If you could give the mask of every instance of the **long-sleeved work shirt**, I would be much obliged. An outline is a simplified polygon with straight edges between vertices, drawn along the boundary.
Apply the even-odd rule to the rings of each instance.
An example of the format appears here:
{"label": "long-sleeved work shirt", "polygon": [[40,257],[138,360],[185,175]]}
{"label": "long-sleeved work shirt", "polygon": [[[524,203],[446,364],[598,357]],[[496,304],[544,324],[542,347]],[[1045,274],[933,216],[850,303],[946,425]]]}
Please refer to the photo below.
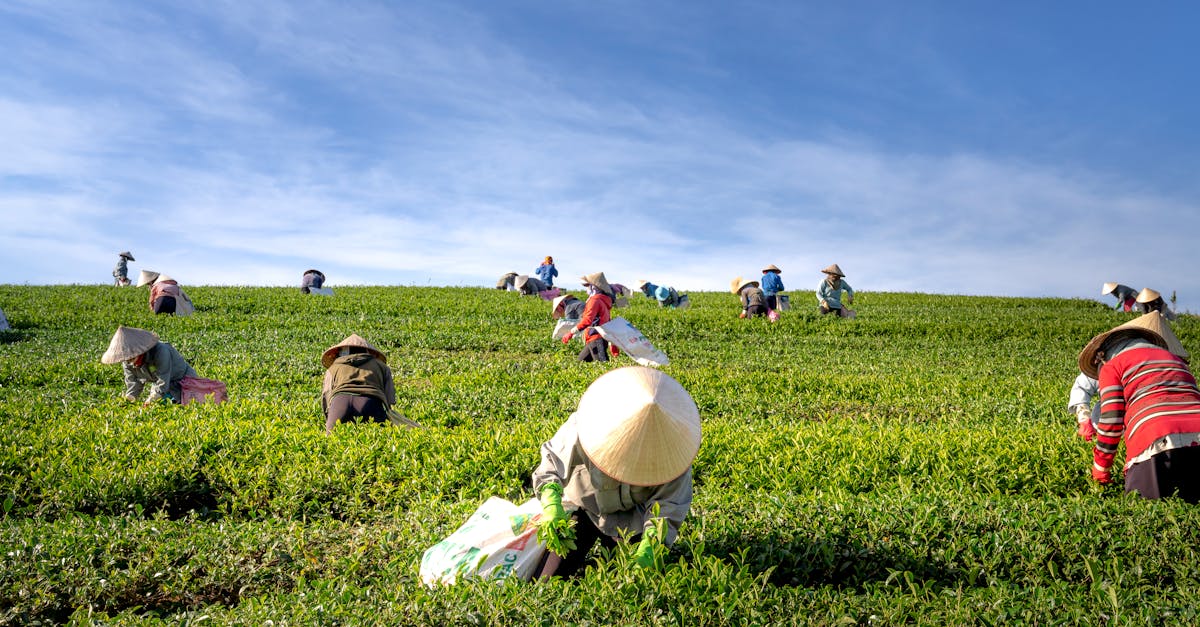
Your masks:
{"label": "long-sleeved work shirt", "polygon": [[198,376],[196,372],[176,349],[168,343],[160,341],[146,353],[142,365],[134,366],[127,362],[123,363],[126,398],[136,399],[140,396],[146,384],[150,384],[149,401],[156,401],[167,396],[177,403],[182,397],[180,382],[186,376]]}
{"label": "long-sleeved work shirt", "polygon": [[775,272],[771,271],[763,273],[760,286],[766,296],[773,296],[785,290],[780,275]]}
{"label": "long-sleeved work shirt", "polygon": [[827,280],[822,280],[816,291],[816,296],[819,303],[824,301],[829,309],[839,309],[843,308],[841,297],[843,291],[845,291],[849,298],[853,299],[854,291],[848,283],[843,279],[839,279],[837,284],[832,284]]}
{"label": "long-sleeved work shirt", "polygon": [[535,492],[540,493],[542,487],[549,483],[557,483],[563,486],[563,504],[566,509],[583,509],[599,531],[616,538],[621,532],[631,535],[639,534],[654,524],[653,507],[658,504],[658,517],[667,520],[666,545],[673,544],[678,534],[678,529],[690,511],[692,499],[692,473],[690,467],[679,477],[667,483],[656,486],[635,486],[622,483],[606,475],[591,463],[579,443],[576,415],[572,414],[549,441],[542,444],[541,461],[532,476]]}

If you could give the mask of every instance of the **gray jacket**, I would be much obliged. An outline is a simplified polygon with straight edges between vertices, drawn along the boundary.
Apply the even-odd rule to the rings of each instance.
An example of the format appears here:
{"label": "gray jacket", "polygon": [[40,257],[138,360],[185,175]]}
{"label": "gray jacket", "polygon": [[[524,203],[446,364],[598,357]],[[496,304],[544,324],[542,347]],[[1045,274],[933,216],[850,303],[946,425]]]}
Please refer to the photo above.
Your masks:
{"label": "gray jacket", "polygon": [[151,385],[148,401],[155,401],[169,395],[174,402],[180,402],[182,394],[180,384],[181,380],[187,376],[198,377],[197,373],[174,347],[167,343],[161,341],[146,353],[145,360],[141,366],[135,367],[128,363],[123,363],[125,387],[125,397],[135,399],[140,396],[146,383]]}
{"label": "gray jacket", "polygon": [[606,475],[593,465],[579,445],[576,418],[573,413],[551,439],[541,446],[541,462],[532,475],[535,492],[540,493],[541,488],[548,483],[558,483],[563,486],[563,504],[566,509],[582,509],[599,530],[609,536],[616,537],[622,532],[633,536],[653,525],[652,508],[656,503],[659,507],[659,517],[667,520],[667,532],[664,542],[668,545],[673,544],[677,537],[679,527],[690,511],[692,499],[692,473],[690,468],[681,476],[665,484],[656,486],[635,486],[622,483]]}

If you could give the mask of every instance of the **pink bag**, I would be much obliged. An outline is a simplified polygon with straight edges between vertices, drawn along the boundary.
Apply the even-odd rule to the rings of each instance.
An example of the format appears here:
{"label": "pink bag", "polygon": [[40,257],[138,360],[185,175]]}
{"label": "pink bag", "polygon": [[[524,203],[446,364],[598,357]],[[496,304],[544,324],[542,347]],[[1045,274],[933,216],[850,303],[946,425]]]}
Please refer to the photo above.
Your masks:
{"label": "pink bag", "polygon": [[777,311],[773,309],[769,309],[767,317],[769,321],[774,322],[778,321],[781,316]]}
{"label": "pink bag", "polygon": [[556,287],[551,289],[539,292],[539,296],[544,300],[551,301],[560,295],[560,289]]}
{"label": "pink bag", "polygon": [[211,395],[211,402],[219,403],[228,401],[226,385],[218,380],[199,377],[186,376],[181,380],[182,396],[180,403],[184,405],[194,402],[203,403],[210,401],[209,396]]}

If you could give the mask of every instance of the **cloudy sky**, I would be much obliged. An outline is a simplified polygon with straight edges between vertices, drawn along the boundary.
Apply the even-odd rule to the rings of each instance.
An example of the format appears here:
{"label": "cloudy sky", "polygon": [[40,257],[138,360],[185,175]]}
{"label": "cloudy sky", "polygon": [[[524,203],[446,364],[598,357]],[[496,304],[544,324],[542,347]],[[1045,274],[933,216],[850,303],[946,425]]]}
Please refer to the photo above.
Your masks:
{"label": "cloudy sky", "polygon": [[553,254],[570,288],[582,273],[602,270],[617,283],[646,278],[690,290],[725,289],[730,279],[777,263],[789,290],[810,290],[828,263],[838,262],[858,290],[1099,297],[1104,280],[1178,293],[1180,308],[1200,312],[1200,141],[1197,25],[1200,6],[1192,3],[1044,2],[965,2],[431,1],[76,2],[7,0],[0,8],[0,283],[97,283],[109,281],[117,251],[132,250],[131,270],[164,270],[186,284],[297,284],[305,267],[321,268],[331,284],[490,285],[504,271],[530,272],[545,254]]}

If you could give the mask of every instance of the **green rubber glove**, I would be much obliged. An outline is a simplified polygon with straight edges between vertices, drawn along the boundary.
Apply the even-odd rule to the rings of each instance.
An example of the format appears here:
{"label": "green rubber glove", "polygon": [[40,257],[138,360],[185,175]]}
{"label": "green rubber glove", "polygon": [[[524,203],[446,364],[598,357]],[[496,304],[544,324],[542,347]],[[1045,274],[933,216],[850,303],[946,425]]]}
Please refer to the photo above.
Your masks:
{"label": "green rubber glove", "polygon": [[634,558],[635,566],[643,568],[652,568],[656,566],[656,553],[658,548],[661,544],[658,537],[658,529],[656,524],[644,530],[642,537],[635,552]]}
{"label": "green rubber glove", "polygon": [[563,519],[567,517],[566,513],[562,505],[562,485],[555,483],[548,483],[541,488],[540,496],[540,501],[543,506],[543,520],[549,521]]}

